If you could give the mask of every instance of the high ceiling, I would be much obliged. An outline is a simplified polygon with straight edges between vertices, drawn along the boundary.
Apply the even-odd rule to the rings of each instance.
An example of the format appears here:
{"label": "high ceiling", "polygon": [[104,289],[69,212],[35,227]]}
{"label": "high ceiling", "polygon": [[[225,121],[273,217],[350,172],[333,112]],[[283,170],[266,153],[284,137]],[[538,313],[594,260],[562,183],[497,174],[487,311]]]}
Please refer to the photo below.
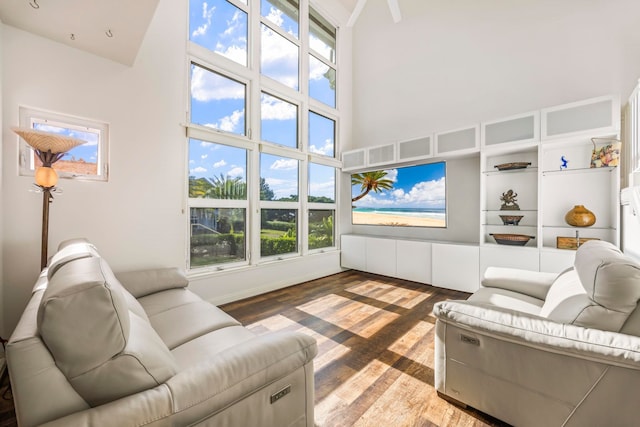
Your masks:
{"label": "high ceiling", "polygon": [[[157,6],[159,0],[0,0],[0,19],[3,23],[112,60],[127,65],[132,65]],[[351,16],[349,24],[353,25],[367,0],[337,0]],[[389,5],[397,4],[397,0],[390,0]]]}
{"label": "high ceiling", "polygon": [[127,65],[133,64],[136,56],[159,0],[0,0],[0,20],[6,24]]}

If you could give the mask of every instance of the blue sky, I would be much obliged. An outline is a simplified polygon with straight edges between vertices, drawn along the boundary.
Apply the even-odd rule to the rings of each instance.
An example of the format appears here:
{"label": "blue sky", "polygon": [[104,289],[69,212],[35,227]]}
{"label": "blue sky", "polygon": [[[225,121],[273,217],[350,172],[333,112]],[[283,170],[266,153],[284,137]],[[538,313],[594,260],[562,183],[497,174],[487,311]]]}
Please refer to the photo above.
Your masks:
{"label": "blue sky", "polygon": [[[445,176],[446,172],[445,162],[438,162],[429,164],[384,170],[388,173],[385,178],[393,180],[393,190],[384,190],[380,193],[371,192],[365,197],[354,203],[358,207],[381,208],[418,208],[445,209]],[[361,192],[360,186],[352,186],[352,197],[358,196]]]}
{"label": "blue sky", "polygon": [[98,131],[92,132],[84,131],[57,126],[49,124],[38,123],[34,123],[33,128],[41,131],[59,134],[86,141],[84,144],[75,147],[68,152],[61,160],[78,160],[82,159],[88,163],[97,163],[98,155]]}
{"label": "blue sky", "polygon": [[[265,92],[261,94],[260,111],[248,113],[246,101],[248,89],[245,84],[193,64],[191,68],[191,122],[239,135],[246,135],[247,114],[258,114],[261,119],[260,140],[298,149],[303,135],[299,135],[301,112],[297,105]],[[243,65],[247,65],[247,13],[224,0],[190,0],[190,40]],[[221,175],[242,176],[246,181],[247,167],[244,151],[228,147],[191,140],[190,144],[189,171],[191,176],[208,178]],[[261,73],[290,87],[298,88],[300,84],[298,73],[298,48],[264,24],[261,27]],[[260,172],[278,198],[297,193],[298,161],[261,154]],[[335,147],[335,121],[311,111],[308,116],[309,124],[308,152],[334,157]],[[331,88],[328,71],[333,69],[315,58],[310,57],[309,89],[313,97],[331,106],[335,106],[335,90]],[[291,17],[267,0],[261,0],[261,13],[273,27],[278,27],[295,38],[299,37],[299,20]],[[335,176],[334,169],[311,166],[310,195],[335,198]],[[311,37],[310,44],[319,57],[335,58],[334,49],[316,37]]]}

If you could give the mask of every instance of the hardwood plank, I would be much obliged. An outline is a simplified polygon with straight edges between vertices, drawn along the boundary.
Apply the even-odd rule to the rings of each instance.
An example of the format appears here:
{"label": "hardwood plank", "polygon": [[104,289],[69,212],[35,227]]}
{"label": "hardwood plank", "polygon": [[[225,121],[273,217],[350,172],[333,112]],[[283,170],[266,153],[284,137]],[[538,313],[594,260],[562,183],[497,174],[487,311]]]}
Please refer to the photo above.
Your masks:
{"label": "hardwood plank", "polygon": [[317,339],[319,352],[314,362],[315,378],[315,421],[317,427],[353,426],[506,426],[506,424],[476,410],[455,405],[439,396],[434,388],[434,330],[435,318],[431,312],[436,302],[451,299],[466,299],[470,294],[356,271],[348,271],[226,305],[221,308],[257,333],[280,330],[298,330]]}

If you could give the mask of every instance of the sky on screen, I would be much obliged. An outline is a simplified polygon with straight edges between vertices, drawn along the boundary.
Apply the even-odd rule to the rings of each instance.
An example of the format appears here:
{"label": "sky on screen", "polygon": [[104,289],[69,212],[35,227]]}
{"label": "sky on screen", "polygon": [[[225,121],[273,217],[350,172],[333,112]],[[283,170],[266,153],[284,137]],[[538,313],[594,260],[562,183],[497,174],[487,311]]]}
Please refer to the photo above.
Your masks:
{"label": "sky on screen", "polygon": [[[371,192],[368,195],[356,202],[356,207],[369,208],[422,208],[445,209],[445,178],[446,170],[444,162],[385,170],[387,174],[384,178],[391,180],[394,188],[377,193]],[[353,185],[352,190],[352,198],[362,193],[360,185]]]}

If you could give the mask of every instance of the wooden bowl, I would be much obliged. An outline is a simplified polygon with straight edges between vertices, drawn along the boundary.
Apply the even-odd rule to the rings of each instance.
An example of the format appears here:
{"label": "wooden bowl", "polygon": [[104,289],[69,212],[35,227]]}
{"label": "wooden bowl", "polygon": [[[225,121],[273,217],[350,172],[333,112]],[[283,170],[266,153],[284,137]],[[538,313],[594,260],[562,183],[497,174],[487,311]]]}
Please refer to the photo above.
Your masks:
{"label": "wooden bowl", "polygon": [[508,163],[505,163],[493,166],[496,168],[500,171],[519,169],[523,169],[526,168],[531,165],[531,162],[512,162]]}
{"label": "wooden bowl", "polygon": [[524,215],[499,215],[503,222],[503,225],[515,225],[517,226]]}
{"label": "wooden bowl", "polygon": [[505,245],[520,246],[525,246],[530,239],[535,239],[535,236],[524,235],[520,234],[511,234],[493,233],[489,234],[494,237],[496,243]]}

